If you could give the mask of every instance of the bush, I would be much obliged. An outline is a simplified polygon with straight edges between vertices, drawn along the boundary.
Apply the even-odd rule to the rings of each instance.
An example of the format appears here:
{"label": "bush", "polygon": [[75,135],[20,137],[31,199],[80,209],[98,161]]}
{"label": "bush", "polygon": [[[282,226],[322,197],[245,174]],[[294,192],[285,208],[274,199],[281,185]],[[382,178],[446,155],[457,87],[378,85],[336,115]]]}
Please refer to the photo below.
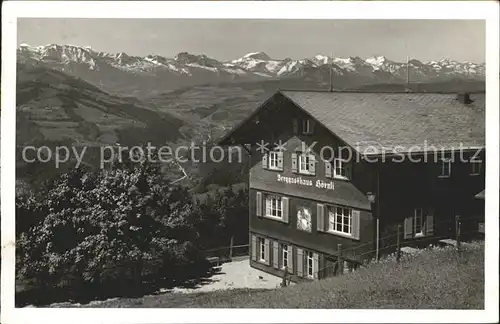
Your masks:
{"label": "bush", "polygon": [[17,224],[22,224],[18,227],[17,256],[17,276],[20,280],[32,282],[47,293],[51,289],[64,287],[76,293],[75,299],[81,298],[86,290],[91,294],[119,293],[115,288],[120,286],[120,292],[135,291],[146,282],[158,282],[165,279],[171,282],[182,280],[207,268],[198,246],[199,234],[195,227],[192,199],[185,188],[170,185],[162,177],[158,166],[148,163],[134,164],[123,162],[107,170],[90,171],[76,169],[64,174],[37,193],[25,193],[17,197]]}

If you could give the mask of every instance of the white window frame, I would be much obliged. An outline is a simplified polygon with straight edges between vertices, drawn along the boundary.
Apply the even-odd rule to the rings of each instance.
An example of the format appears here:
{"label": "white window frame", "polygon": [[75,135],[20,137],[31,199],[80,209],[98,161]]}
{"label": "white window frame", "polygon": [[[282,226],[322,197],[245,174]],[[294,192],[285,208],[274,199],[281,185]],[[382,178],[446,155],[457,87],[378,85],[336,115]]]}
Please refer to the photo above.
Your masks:
{"label": "white window frame", "polygon": [[[347,159],[339,158],[335,158],[334,161],[333,168],[333,172],[334,178],[343,179],[348,179],[347,174],[346,168],[345,166],[348,162],[348,160]],[[339,174],[337,173],[337,169],[343,170],[344,174],[345,175]],[[338,164],[340,164],[340,167],[338,167]]]}
{"label": "white window frame", "polygon": [[[412,232],[414,233],[414,237],[420,237],[425,235],[424,232],[425,231],[424,226],[425,221],[424,218],[424,212],[423,208],[415,208],[414,210],[414,214],[412,228]],[[420,228],[420,231],[417,232],[417,224]]]}
{"label": "white window frame", "polygon": [[308,278],[314,278],[314,253],[310,251],[306,251],[306,256],[305,260],[306,266],[306,274]]}
{"label": "white window frame", "polygon": [[[353,224],[353,210],[352,208],[337,206],[329,206],[328,211],[328,223],[329,221],[328,230],[330,232],[346,236],[352,236]],[[348,232],[344,232],[344,227],[347,223],[344,223],[346,217],[347,219]],[[344,215],[344,211],[348,211],[348,216]],[[340,231],[336,229],[339,224],[341,229]],[[340,217],[341,223],[337,222],[338,217]],[[342,211],[342,214],[339,214],[339,211]],[[333,216],[333,221],[331,220]]]}
{"label": "white window frame", "polygon": [[265,250],[266,248],[265,243],[265,239],[263,238],[259,238],[259,261],[262,262],[266,262],[266,255]]}
{"label": "white window frame", "polygon": [[276,151],[270,151],[268,154],[268,169],[273,170],[283,170],[278,166],[279,154],[281,152]]}
{"label": "white window frame", "polygon": [[[265,198],[265,216],[271,218],[278,219],[282,219],[283,217],[283,200],[281,196],[275,195],[266,195]],[[275,215],[272,215],[274,211]]]}
{"label": "white window frame", "polygon": [[[298,169],[300,174],[312,175],[313,174],[309,167],[310,162],[311,158],[315,158],[314,157],[312,154],[308,153],[299,153],[298,156]],[[305,169],[303,169],[303,164],[305,167]],[[304,162],[303,160],[304,158]]]}
{"label": "white window frame", "polygon": [[[281,251],[281,269],[285,270],[283,269],[289,268],[288,261],[289,261],[288,250],[288,245],[283,243],[281,245],[280,243]],[[286,260],[286,264],[285,266],[285,262]]]}
{"label": "white window frame", "polygon": [[[448,178],[451,176],[452,166],[452,162],[451,158],[443,158],[442,160],[441,158],[440,173],[439,178]],[[446,168],[448,172],[447,173],[445,172]],[[445,167],[446,165],[447,167],[447,168]]]}
{"label": "white window frame", "polygon": [[307,119],[302,119],[302,134],[311,134],[311,126],[310,119],[306,118]]}
{"label": "white window frame", "polygon": [[481,173],[482,161],[480,160],[470,160],[471,166],[471,171],[470,175],[473,176],[481,175],[479,174]]}

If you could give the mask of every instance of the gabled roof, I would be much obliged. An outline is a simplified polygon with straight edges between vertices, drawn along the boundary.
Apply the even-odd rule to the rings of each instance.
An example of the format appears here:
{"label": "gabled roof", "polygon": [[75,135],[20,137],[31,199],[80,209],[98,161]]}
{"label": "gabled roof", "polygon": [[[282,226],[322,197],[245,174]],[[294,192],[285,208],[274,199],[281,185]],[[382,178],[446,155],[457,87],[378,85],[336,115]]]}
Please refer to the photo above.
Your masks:
{"label": "gabled roof", "polygon": [[[451,93],[390,93],[349,91],[345,92],[309,91],[279,91],[282,95],[308,114],[332,133],[363,155],[380,154],[384,150],[388,152],[418,152],[433,146],[440,150],[484,148],[485,142],[485,94],[470,94],[473,103],[466,104],[457,100],[457,94]],[[265,109],[265,103],[251,115],[256,115],[260,109]],[[244,121],[226,136],[228,136],[246,121]]]}

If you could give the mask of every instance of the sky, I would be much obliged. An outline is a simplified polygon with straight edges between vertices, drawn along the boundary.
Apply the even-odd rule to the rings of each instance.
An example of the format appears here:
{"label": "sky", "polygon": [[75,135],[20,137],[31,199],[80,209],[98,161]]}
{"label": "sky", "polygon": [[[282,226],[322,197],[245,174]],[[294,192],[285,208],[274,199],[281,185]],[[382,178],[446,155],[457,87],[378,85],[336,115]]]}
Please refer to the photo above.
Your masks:
{"label": "sky", "polygon": [[151,53],[173,58],[178,52],[188,52],[194,54],[202,54],[224,61],[236,59],[250,52],[264,52],[276,59],[290,58],[295,59],[310,57],[321,54],[339,57],[357,56],[365,58],[375,55],[382,55],[396,61],[406,61],[406,56],[423,61],[439,60],[444,58],[481,63],[485,61],[485,22],[476,20],[280,20],[236,19],[232,20],[210,19],[144,19],[24,18],[18,20],[18,44],[26,43],[33,46],[44,45],[52,43],[91,46],[94,50],[115,53],[124,52],[130,55],[146,56]]}

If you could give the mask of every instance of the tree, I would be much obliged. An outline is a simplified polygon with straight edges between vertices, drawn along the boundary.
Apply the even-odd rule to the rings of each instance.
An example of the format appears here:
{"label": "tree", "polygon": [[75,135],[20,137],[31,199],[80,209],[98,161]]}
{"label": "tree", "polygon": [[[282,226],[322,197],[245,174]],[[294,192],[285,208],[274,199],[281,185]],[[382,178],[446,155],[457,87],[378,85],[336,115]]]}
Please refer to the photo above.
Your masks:
{"label": "tree", "polygon": [[58,179],[42,189],[39,195],[28,195],[18,198],[18,216],[27,217],[34,220],[18,230],[18,274],[20,278],[34,279],[42,286],[78,285],[105,284],[127,280],[140,285],[145,278],[176,280],[197,269],[202,262],[198,247],[198,234],[193,217],[193,204],[187,190],[177,185],[169,185],[169,181],[161,176],[160,166],[146,161],[135,163],[124,161],[104,170],[91,171],[76,169],[62,175]]}

